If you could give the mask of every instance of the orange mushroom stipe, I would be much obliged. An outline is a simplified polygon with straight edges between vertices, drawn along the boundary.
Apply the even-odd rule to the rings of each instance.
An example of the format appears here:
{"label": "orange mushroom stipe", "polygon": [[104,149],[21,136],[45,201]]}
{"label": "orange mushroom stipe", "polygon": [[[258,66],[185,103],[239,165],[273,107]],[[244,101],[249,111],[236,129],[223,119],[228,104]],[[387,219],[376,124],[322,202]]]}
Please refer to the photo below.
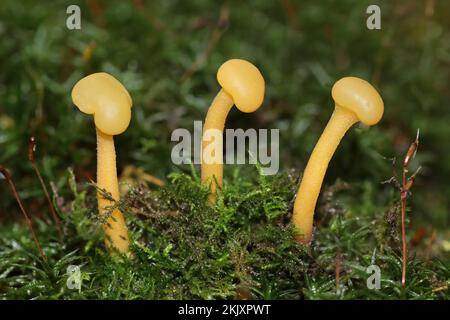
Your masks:
{"label": "orange mushroom stipe", "polygon": [[265,85],[264,79],[257,67],[245,60],[237,59],[232,59],[225,62],[219,69],[217,75],[217,79],[222,88],[213,101],[207,113],[203,129],[202,144],[202,148],[201,179],[202,183],[209,186],[211,192],[208,199],[213,205],[216,201],[216,187],[221,188],[223,179],[223,143],[222,136],[227,116],[234,104],[241,111],[247,113],[256,111],[261,105],[264,99]]}
{"label": "orange mushroom stipe", "polygon": [[[132,100],[126,88],[117,80],[112,76],[106,73],[94,73],[82,79],[76,83],[72,90],[72,99],[75,105],[84,113],[93,115],[96,127],[97,143],[97,185],[100,190],[104,190],[109,192],[114,200],[120,199],[116,165],[116,156],[113,136],[123,133],[127,128],[131,119],[131,114]],[[108,247],[112,247],[123,253],[128,251],[129,243],[128,232],[123,214],[120,210],[116,208],[110,213],[108,208],[115,204],[111,201],[103,197],[101,192],[97,192],[99,215],[104,216],[110,214],[106,220],[103,228],[106,236],[105,242]]]}
{"label": "orange mushroom stipe", "polygon": [[359,121],[369,126],[377,124],[381,120],[384,110],[384,104],[382,98],[373,86],[366,81],[355,77],[345,77],[336,82],[332,89],[332,96],[335,102],[335,109],[325,129],[315,147],[306,166],[294,205],[293,223],[298,232],[297,239],[302,242],[309,243],[312,237],[314,211],[324,177],[329,163],[341,140],[350,127]]}

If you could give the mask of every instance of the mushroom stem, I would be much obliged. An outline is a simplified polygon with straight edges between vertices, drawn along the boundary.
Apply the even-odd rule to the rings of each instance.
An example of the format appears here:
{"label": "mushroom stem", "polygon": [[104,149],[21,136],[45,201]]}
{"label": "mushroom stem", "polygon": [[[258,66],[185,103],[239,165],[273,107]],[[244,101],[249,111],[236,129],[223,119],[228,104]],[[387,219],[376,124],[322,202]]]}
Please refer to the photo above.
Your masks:
{"label": "mushroom stem", "polygon": [[[120,199],[117,175],[116,164],[116,157],[113,136],[104,133],[97,128],[96,130],[97,138],[97,187],[108,192],[115,201]],[[107,247],[112,246],[122,253],[127,252],[129,244],[128,233],[123,214],[117,207],[111,214],[104,225],[104,231],[106,235],[106,240],[105,240]],[[99,191],[97,194],[98,204],[98,209],[101,216],[108,214],[108,208],[115,204],[111,200],[105,199]]]}
{"label": "mushroom stem", "polygon": [[[217,141],[214,139],[205,139],[205,134],[208,130],[213,129],[219,130],[223,132],[227,115],[233,106],[234,104],[232,97],[222,89],[219,92],[213,101],[207,113],[203,129],[202,146],[201,180],[203,184],[209,185],[211,193],[208,198],[209,203],[214,204],[216,201],[216,196],[215,192],[217,187],[221,188],[223,179],[223,140],[221,139]],[[215,143],[215,150],[220,153],[215,155],[216,163],[208,163],[204,158],[204,151],[211,143]]]}
{"label": "mushroom stem", "polygon": [[293,222],[299,233],[297,239],[302,242],[309,243],[312,237],[313,221],[314,211],[324,177],[329,163],[333,155],[341,140],[350,127],[359,120],[356,114],[337,105],[325,129],[315,147],[306,166],[294,205]]}

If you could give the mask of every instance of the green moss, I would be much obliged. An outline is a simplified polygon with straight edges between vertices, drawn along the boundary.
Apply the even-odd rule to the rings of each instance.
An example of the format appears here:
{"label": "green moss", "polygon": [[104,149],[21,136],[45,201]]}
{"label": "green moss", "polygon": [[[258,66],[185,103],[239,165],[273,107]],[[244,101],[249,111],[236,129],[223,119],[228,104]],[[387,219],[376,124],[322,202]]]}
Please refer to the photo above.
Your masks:
{"label": "green moss", "polygon": [[[410,298],[449,299],[448,290],[433,292],[436,288],[447,284],[450,274],[449,264],[436,258],[428,260],[412,255],[408,265],[407,288],[400,287],[401,265],[398,240],[391,245],[385,234],[388,223],[374,210],[360,211],[368,204],[345,201],[343,205],[337,206],[334,191],[343,186],[335,186],[327,191],[328,197],[321,202],[315,239],[311,248],[305,247],[294,240],[289,218],[289,208],[294,192],[295,181],[287,175],[270,177],[259,176],[256,169],[247,179],[239,178],[239,185],[229,180],[216,206],[211,207],[206,200],[207,192],[196,177],[181,173],[170,174],[171,183],[154,191],[143,185],[132,189],[117,205],[125,212],[129,224],[132,243],[130,256],[108,255],[103,244],[99,219],[88,214],[95,211],[95,187],[87,185],[79,190],[70,170],[67,180],[74,194],[61,212],[65,232],[64,243],[59,243],[55,228],[39,220],[36,227],[49,261],[47,265],[41,262],[25,226],[16,224],[1,228],[0,249],[0,295],[5,298],[153,299],[235,299],[239,297],[248,297],[256,299],[326,299]],[[369,275],[365,269],[374,263],[381,268],[381,290],[369,290],[365,284]],[[68,289],[68,265],[80,265],[82,282],[80,290]],[[336,288],[335,271],[337,254],[341,261],[340,289]]]}

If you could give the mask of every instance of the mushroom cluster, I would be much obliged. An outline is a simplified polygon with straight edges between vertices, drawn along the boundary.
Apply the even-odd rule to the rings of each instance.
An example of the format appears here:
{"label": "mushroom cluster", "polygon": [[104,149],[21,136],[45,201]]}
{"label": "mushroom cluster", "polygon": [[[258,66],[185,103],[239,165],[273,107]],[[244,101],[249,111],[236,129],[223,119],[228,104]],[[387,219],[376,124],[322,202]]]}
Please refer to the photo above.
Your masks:
{"label": "mushroom cluster", "polygon": [[[104,228],[107,246],[124,253],[128,252],[129,245],[128,233],[124,215],[113,203],[120,199],[117,175],[115,150],[113,136],[123,133],[129,125],[131,118],[132,99],[123,85],[111,75],[102,72],[92,74],[78,81],[73,88],[72,97],[74,104],[84,113],[93,115],[96,128],[97,144],[97,185],[100,191],[97,193],[99,214],[107,216]],[[292,221],[298,232],[297,239],[304,243],[310,243],[313,232],[313,217],[316,204],[328,165],[341,140],[347,131],[358,121],[370,126],[379,122],[383,114],[384,108],[383,100],[374,87],[364,80],[353,77],[345,77],[336,82],[332,89],[332,96],[335,102],[335,109],[326,127],[312,153],[305,169],[296,197]],[[221,89],[213,101],[207,113],[203,129],[202,143],[201,182],[208,186],[210,191],[208,201],[213,205],[216,201],[216,190],[222,188],[223,174],[223,132],[227,116],[234,104],[241,111],[247,113],[254,112],[263,104],[265,89],[265,81],[258,68],[248,61],[239,59],[232,59],[225,62],[217,71],[217,79]]]}

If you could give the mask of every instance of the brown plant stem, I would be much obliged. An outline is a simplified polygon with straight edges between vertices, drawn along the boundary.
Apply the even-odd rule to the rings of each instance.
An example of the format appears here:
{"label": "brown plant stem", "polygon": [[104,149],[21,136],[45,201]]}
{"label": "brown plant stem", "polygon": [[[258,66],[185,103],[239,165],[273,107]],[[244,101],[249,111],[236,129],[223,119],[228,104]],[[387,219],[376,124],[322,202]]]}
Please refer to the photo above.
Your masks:
{"label": "brown plant stem", "polygon": [[4,167],[0,165],[0,173],[4,176],[8,183],[19,207],[24,217],[28,227],[32,235],[33,239],[44,262],[48,261],[47,257],[43,251],[39,241],[32,225],[32,222],[25,210],[17,191],[14,183],[9,172]]}
{"label": "brown plant stem", "polygon": [[[401,193],[401,221],[402,243],[402,277],[401,282],[403,287],[405,287],[406,281],[406,276],[407,254],[406,233],[405,222],[406,200],[407,196],[407,192],[403,187]],[[404,169],[403,172],[403,185],[404,187],[406,183],[406,174]]]}
{"label": "brown plant stem", "polygon": [[198,54],[195,60],[191,66],[185,71],[181,78],[183,82],[191,77],[207,60],[219,42],[227,27],[229,23],[229,8],[227,5],[223,5],[220,10],[220,15],[217,24],[212,33],[205,49]]}
{"label": "brown plant stem", "polygon": [[335,280],[337,293],[339,293],[340,285],[341,264],[342,261],[341,254],[339,253],[338,252],[335,258]]}
{"label": "brown plant stem", "polygon": [[28,158],[31,163],[34,170],[39,180],[47,200],[49,208],[57,229],[59,240],[62,241],[63,239],[63,233],[60,220],[58,217],[52,202],[47,188],[45,184],[39,169],[36,164],[34,156],[34,153],[36,149],[36,139],[32,136],[29,141],[28,150]]}
{"label": "brown plant stem", "polygon": [[402,180],[402,186],[400,194],[401,210],[401,221],[402,243],[402,277],[401,281],[402,287],[405,287],[406,283],[407,256],[408,252],[406,234],[406,227],[405,218],[406,214],[407,198],[411,188],[413,186],[415,177],[419,171],[420,167],[415,171],[413,175],[407,178],[408,168],[409,162],[415,157],[419,144],[419,129],[417,132],[415,141],[411,144],[405,156],[403,161]]}

